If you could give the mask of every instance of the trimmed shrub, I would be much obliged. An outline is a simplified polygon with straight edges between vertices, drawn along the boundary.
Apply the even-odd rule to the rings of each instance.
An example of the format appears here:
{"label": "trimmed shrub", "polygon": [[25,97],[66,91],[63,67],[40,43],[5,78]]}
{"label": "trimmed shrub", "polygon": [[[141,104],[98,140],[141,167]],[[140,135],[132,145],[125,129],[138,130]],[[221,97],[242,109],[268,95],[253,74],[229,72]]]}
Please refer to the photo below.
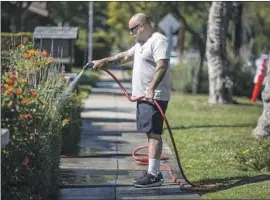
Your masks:
{"label": "trimmed shrub", "polygon": [[[60,156],[63,145],[62,139],[69,139],[68,137],[63,137],[62,132],[66,129],[67,123],[66,119],[78,119],[72,125],[73,129],[79,130],[80,120],[78,116],[81,107],[79,97],[76,98],[70,97],[67,105],[64,108],[60,103],[61,95],[67,86],[61,66],[55,64],[52,57],[49,57],[46,51],[35,50],[31,44],[26,44],[1,53],[1,57],[2,61],[1,66],[1,127],[10,129],[11,139],[9,144],[3,148],[1,154],[2,182],[1,187],[2,195],[2,199],[7,200],[26,199],[43,200],[52,199],[53,196],[58,194],[58,187],[60,180]],[[79,138],[79,133],[76,132],[75,136]],[[75,137],[70,137],[72,141]]]}
{"label": "trimmed shrub", "polygon": [[78,148],[78,144],[80,140],[80,128],[82,125],[82,121],[80,115],[80,114],[82,110],[82,104],[80,96],[74,93],[70,96],[69,100],[61,109],[62,116],[64,117],[63,122],[63,127],[61,131],[62,138],[63,140],[61,150],[62,154],[72,154],[77,152]]}
{"label": "trimmed shrub", "polygon": [[34,87],[27,78],[19,73],[15,75],[8,73],[4,74],[2,86],[2,93],[1,97],[2,103],[1,108],[2,120],[1,118],[2,126],[8,128],[11,132],[11,141],[2,151],[2,160],[1,164],[2,170],[2,199],[48,199],[49,196],[57,193],[57,187],[59,183],[59,170],[61,143],[61,138],[60,133],[62,122],[61,116],[58,110],[58,106],[54,99],[58,99],[60,94],[56,90],[61,84],[61,80],[59,79],[56,67],[52,66],[47,69],[48,77],[42,78],[38,87]]}

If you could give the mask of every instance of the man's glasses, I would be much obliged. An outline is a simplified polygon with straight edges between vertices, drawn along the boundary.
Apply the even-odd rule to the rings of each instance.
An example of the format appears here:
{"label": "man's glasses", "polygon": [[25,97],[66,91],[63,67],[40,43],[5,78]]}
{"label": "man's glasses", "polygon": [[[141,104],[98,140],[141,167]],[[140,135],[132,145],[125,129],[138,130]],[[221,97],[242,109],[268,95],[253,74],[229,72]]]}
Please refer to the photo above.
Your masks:
{"label": "man's glasses", "polygon": [[129,29],[129,30],[131,34],[134,34],[134,31],[141,25],[139,24],[136,25]]}

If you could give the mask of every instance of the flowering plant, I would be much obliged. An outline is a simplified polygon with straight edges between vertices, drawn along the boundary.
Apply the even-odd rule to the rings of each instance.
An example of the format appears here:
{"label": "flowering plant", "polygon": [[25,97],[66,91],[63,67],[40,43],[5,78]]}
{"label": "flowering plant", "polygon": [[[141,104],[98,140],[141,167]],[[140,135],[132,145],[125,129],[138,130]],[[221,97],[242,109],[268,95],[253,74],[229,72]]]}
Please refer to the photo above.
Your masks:
{"label": "flowering plant", "polygon": [[[48,56],[46,51],[34,50],[33,46],[29,45],[21,46],[17,48],[13,49],[8,52],[2,53],[1,59],[5,60],[1,64],[1,112],[2,116],[1,121],[1,126],[10,130],[11,138],[10,142],[6,147],[2,149],[2,160],[1,164],[2,170],[2,190],[5,195],[5,199],[11,199],[15,196],[22,196],[26,199],[37,199],[41,198],[46,199],[48,194],[55,191],[59,178],[59,168],[61,145],[61,137],[62,121],[64,117],[59,111],[58,99],[66,86],[64,78],[60,74],[60,68],[52,62],[52,58]],[[39,191],[37,196],[34,195],[35,191]],[[54,175],[54,180],[49,177]],[[23,185],[25,189],[20,189]]]}

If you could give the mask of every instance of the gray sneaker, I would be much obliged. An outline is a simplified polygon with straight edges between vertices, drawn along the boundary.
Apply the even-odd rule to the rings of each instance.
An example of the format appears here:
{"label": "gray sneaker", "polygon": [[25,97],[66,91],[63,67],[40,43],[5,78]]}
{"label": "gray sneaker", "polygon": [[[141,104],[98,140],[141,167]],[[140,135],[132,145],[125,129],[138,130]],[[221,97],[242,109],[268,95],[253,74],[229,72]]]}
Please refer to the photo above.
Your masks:
{"label": "gray sneaker", "polygon": [[143,174],[143,176],[142,176],[135,181],[134,184],[135,187],[145,188],[148,187],[160,186],[164,181],[163,176],[161,172],[159,172],[157,177],[156,177],[149,173]]}
{"label": "gray sneaker", "polygon": [[140,175],[137,177],[133,179],[133,183],[134,183],[138,180],[145,176],[147,174],[147,170],[143,170],[141,175]]}
{"label": "gray sneaker", "polygon": [[[148,170],[143,170],[142,173],[142,175],[140,175],[137,177],[133,179],[133,183],[134,183],[138,180],[145,176],[145,174],[146,176],[148,172],[146,171]],[[158,172],[158,178],[163,179],[163,176],[161,172]]]}

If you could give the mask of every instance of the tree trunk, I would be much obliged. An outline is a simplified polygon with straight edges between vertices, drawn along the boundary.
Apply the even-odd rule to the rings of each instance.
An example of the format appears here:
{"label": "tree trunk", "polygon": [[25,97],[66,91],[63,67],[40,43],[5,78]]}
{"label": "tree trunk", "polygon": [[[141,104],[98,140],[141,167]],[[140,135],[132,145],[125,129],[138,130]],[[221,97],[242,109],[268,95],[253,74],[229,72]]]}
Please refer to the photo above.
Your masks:
{"label": "tree trunk", "polygon": [[232,20],[233,27],[232,34],[233,45],[234,53],[235,56],[239,56],[240,50],[242,43],[242,17],[243,3],[241,2],[233,2],[232,5],[233,5]]}
{"label": "tree trunk", "polygon": [[207,48],[206,52],[208,63],[209,90],[209,103],[233,103],[232,96],[232,82],[230,78],[227,73],[227,66],[226,43],[226,39],[228,23],[228,18],[229,2],[221,2],[213,2],[209,11],[208,25],[207,40],[207,45],[206,43]]}
{"label": "tree trunk", "polygon": [[181,26],[178,36],[179,40],[178,38],[178,47],[180,56],[184,55],[183,54],[184,46],[185,30],[185,24],[181,18],[180,23],[181,21]]}
{"label": "tree trunk", "polygon": [[202,56],[200,52],[200,62],[199,66],[196,66],[193,79],[192,84],[192,94],[197,94],[199,92],[200,88],[199,86],[200,86],[201,81],[202,71],[204,59],[204,52]]}
{"label": "tree trunk", "polygon": [[199,49],[200,55],[200,62],[199,66],[196,66],[194,75],[192,85],[192,94],[197,94],[199,92],[200,88],[201,79],[203,68],[203,64],[205,56],[205,52],[206,44],[205,45],[206,38],[206,34],[203,34],[205,35],[201,38],[197,38],[197,45]]}
{"label": "tree trunk", "polygon": [[261,115],[258,120],[257,127],[253,130],[252,135],[259,139],[263,138],[268,137],[270,136],[270,69],[269,69],[267,74],[265,87],[262,93],[263,107],[263,111]]}

